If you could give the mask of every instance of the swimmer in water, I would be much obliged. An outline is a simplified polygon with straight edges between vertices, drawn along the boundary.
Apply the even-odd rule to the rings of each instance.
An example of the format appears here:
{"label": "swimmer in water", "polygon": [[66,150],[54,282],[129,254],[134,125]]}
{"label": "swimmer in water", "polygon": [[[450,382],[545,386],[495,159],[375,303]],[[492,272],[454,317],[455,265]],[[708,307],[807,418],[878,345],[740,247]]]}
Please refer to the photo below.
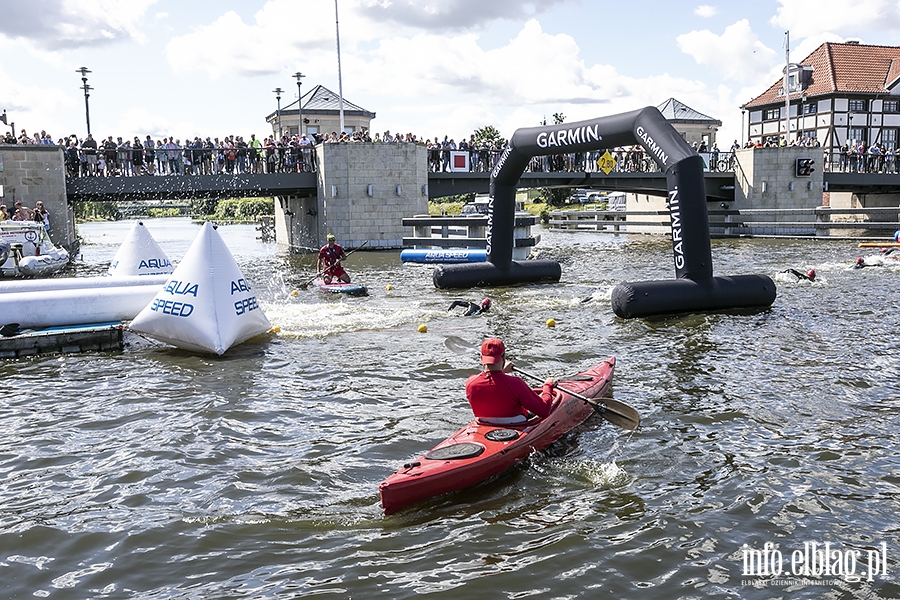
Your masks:
{"label": "swimmer in water", "polygon": [[458,300],[453,301],[447,310],[450,311],[457,307],[463,307],[466,309],[463,314],[463,316],[471,316],[481,314],[489,311],[492,303],[490,298],[484,298],[481,302],[477,304],[473,302]]}
{"label": "swimmer in water", "polygon": [[816,276],[816,272],[814,269],[810,269],[806,274],[794,269],[787,269],[782,272],[786,273],[790,273],[794,275],[799,279],[804,279],[810,281],[815,281]]}
{"label": "swimmer in water", "polygon": [[858,257],[853,267],[855,269],[860,269],[865,267],[884,266],[879,263],[867,263],[863,257]]}

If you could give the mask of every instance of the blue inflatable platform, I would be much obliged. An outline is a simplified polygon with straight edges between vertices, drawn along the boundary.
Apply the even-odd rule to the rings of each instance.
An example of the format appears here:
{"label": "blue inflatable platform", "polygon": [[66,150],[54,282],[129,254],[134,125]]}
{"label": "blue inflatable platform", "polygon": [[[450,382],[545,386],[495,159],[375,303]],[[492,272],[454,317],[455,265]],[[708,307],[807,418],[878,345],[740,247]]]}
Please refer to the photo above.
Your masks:
{"label": "blue inflatable platform", "polygon": [[456,249],[435,249],[405,249],[401,251],[401,258],[402,262],[426,263],[461,263],[486,262],[486,250],[473,248],[469,249],[462,248]]}

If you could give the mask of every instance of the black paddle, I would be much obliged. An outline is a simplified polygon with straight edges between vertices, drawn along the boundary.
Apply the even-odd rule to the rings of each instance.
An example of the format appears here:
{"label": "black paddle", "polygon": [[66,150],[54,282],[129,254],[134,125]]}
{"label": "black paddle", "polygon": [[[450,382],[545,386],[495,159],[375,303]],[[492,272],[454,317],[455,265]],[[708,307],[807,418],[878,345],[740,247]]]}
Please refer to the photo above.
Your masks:
{"label": "black paddle", "polygon": [[[321,274],[318,272],[312,277],[305,282],[299,285],[299,287],[307,288],[317,277],[322,276],[330,271],[333,267],[333,266],[325,269]],[[366,239],[361,245],[347,253],[346,254],[343,260],[345,260],[354,253],[365,246],[369,242]]]}
{"label": "black paddle", "polygon": [[[589,404],[605,419],[613,424],[628,430],[636,430],[640,425],[640,416],[636,409],[625,403],[609,398],[602,398],[600,402],[595,399],[589,398],[580,394],[557,385],[556,387],[561,391],[569,394]],[[456,336],[450,336],[444,341],[447,348],[458,354],[465,354],[475,351],[479,351],[479,347],[472,344]],[[544,381],[542,378],[522,370],[514,366],[514,371],[538,381]]]}

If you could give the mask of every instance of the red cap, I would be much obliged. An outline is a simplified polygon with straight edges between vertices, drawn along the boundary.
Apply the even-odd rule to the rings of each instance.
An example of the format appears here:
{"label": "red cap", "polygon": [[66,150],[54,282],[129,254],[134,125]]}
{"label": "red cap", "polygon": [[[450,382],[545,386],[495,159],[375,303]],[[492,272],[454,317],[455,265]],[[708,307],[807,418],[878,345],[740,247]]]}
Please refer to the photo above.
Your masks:
{"label": "red cap", "polygon": [[492,303],[490,298],[485,298],[481,301],[480,306],[481,306],[483,310],[488,310],[491,306]]}
{"label": "red cap", "polygon": [[816,275],[816,271],[814,269],[810,269],[807,273],[807,278],[811,281],[815,279]]}
{"label": "red cap", "polygon": [[485,340],[481,346],[481,362],[488,365],[501,363],[504,359],[505,347],[503,341],[498,338],[490,338]]}

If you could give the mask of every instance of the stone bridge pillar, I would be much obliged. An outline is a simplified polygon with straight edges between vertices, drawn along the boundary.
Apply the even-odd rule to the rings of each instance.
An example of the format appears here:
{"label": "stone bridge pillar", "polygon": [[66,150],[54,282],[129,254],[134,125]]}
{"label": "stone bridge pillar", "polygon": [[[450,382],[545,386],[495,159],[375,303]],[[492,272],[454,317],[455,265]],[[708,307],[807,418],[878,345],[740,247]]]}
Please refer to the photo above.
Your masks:
{"label": "stone bridge pillar", "polygon": [[50,236],[53,242],[68,249],[73,256],[77,253],[74,211],[68,203],[66,194],[65,171],[62,146],[26,145],[10,145],[0,144],[0,184],[3,188],[3,196],[0,200],[12,212],[14,201],[20,201],[29,208],[34,208],[36,201],[40,200],[49,212],[51,225]]}
{"label": "stone bridge pillar", "polygon": [[334,233],[342,246],[351,250],[367,241],[367,249],[401,249],[404,235],[410,233],[402,225],[402,219],[415,214],[426,214],[428,210],[428,175],[426,147],[411,143],[355,143],[321,144],[317,147],[317,195],[308,197],[293,196],[277,197],[275,203],[276,240],[279,247],[302,251],[317,251],[324,243],[327,233]]}
{"label": "stone bridge pillar", "polygon": [[326,235],[320,232],[320,223],[318,209],[318,198],[314,196],[275,196],[274,201],[275,223],[275,237],[278,247],[293,252],[305,253],[315,251],[321,246],[320,241]]}

